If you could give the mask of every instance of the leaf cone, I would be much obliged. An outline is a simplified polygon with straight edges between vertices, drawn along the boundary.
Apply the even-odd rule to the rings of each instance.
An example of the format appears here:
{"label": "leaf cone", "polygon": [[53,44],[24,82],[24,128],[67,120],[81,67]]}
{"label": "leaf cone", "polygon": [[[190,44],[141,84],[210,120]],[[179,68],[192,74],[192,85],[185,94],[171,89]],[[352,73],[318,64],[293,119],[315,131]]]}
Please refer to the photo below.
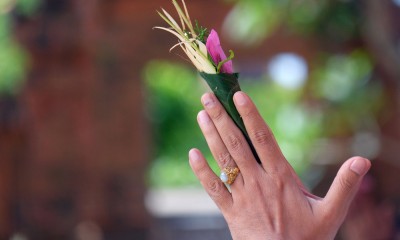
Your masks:
{"label": "leaf cone", "polygon": [[237,126],[241,131],[249,145],[254,156],[258,163],[261,163],[259,158],[251,141],[246,130],[244,123],[240,115],[237,110],[233,101],[233,96],[236,92],[241,90],[238,80],[239,74],[237,73],[229,74],[225,73],[211,74],[200,72],[200,76],[204,79],[210,88],[221,103],[229,115]]}

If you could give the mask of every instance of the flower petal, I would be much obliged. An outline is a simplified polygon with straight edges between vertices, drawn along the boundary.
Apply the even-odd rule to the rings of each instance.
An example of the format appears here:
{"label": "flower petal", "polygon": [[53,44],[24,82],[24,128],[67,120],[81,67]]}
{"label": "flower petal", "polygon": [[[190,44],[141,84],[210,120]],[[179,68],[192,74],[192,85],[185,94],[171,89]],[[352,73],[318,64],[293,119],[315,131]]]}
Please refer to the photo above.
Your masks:
{"label": "flower petal", "polygon": [[[217,65],[222,61],[226,60],[227,58],[221,46],[218,34],[217,33],[214,29],[212,29],[207,39],[206,45],[208,52],[210,55],[215,64]],[[220,70],[221,72],[226,73],[233,73],[233,65],[231,60],[223,64]]]}

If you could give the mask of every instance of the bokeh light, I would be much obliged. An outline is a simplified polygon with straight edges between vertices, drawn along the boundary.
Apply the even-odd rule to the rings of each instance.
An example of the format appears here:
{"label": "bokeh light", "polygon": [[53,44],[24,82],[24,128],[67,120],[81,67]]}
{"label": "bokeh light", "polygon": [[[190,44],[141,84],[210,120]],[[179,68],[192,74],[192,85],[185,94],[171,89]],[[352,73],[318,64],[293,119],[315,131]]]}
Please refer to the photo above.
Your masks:
{"label": "bokeh light", "polygon": [[307,64],[304,58],[299,55],[292,53],[282,53],[273,57],[270,61],[268,65],[268,72],[273,81],[284,87],[291,89],[296,89],[302,87],[305,83],[307,79],[308,75],[308,70]]}

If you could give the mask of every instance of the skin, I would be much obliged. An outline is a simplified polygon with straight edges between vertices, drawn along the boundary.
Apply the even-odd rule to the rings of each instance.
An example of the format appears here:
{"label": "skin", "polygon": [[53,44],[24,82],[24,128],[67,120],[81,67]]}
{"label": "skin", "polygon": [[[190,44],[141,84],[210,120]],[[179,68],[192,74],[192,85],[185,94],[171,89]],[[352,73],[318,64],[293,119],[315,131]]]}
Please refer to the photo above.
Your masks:
{"label": "skin", "polygon": [[254,104],[248,96],[242,92],[237,92],[234,96],[234,102],[243,119],[247,130],[261,160],[262,164],[258,164],[254,158],[249,147],[240,131],[234,124],[216,98],[212,93],[206,93],[202,98],[204,109],[198,115],[198,122],[210,149],[220,168],[236,166],[241,170],[235,181],[230,187],[231,193],[224,185],[216,174],[212,171],[202,153],[197,149],[191,149],[189,153],[189,163],[204,188],[219,208],[227,222],[232,236],[234,240],[249,239],[272,239],[276,240],[283,239],[334,239],[336,234],[346,215],[350,204],[356,193],[363,177],[371,166],[370,161],[361,157],[354,157],[344,162],[339,171],[327,194],[324,198],[317,197],[307,191],[294,171],[283,155],[271,131],[258,112]]}

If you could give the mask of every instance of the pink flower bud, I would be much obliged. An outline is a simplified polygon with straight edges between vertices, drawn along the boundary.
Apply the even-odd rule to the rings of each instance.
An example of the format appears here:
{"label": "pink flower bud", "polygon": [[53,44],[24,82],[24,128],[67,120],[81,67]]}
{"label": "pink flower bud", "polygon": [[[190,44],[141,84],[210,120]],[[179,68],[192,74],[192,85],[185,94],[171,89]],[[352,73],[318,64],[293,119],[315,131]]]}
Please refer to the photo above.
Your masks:
{"label": "pink flower bud", "polygon": [[[215,64],[217,65],[222,61],[226,60],[227,58],[221,46],[218,34],[217,33],[214,29],[212,29],[208,37],[206,42],[206,46],[207,50]],[[231,60],[230,60],[225,63],[222,66],[220,70],[221,73],[225,73],[232,74],[233,72],[233,65]]]}

